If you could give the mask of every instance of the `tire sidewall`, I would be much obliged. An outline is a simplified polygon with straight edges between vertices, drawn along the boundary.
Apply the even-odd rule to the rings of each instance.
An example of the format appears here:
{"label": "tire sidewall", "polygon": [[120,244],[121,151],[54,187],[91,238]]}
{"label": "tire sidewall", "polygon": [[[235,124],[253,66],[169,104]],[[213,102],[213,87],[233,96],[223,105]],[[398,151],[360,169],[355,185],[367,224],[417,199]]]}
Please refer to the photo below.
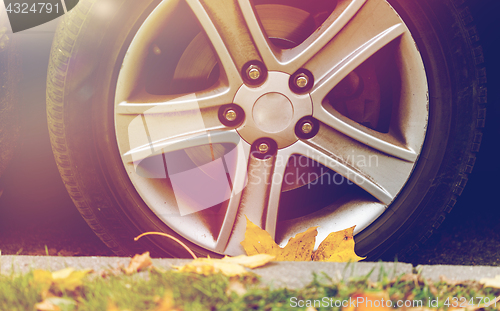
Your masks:
{"label": "tire sidewall", "polygon": [[[109,0],[105,1],[88,1],[93,4],[81,28],[72,52],[65,84],[65,93],[70,95],[65,98],[64,107],[65,123],[71,125],[66,128],[68,150],[73,161],[75,179],[79,181],[79,186],[86,197],[86,205],[91,207],[102,227],[122,248],[126,254],[130,255],[147,250],[154,256],[171,256],[183,254],[189,255],[181,246],[164,238],[146,237],[137,242],[132,239],[139,234],[152,231],[164,232],[185,240],[161,221],[147,206],[134,188],[123,166],[117,144],[114,123],[114,98],[119,71],[127,50],[134,35],[147,17],[160,2],[159,0]],[[200,255],[208,254],[204,249],[192,243],[185,242],[191,249]],[[113,16],[100,14],[104,8],[114,8]]]}
{"label": "tire sidewall", "polygon": [[384,214],[356,237],[356,251],[370,259],[379,258],[384,254],[384,259],[393,260],[395,255],[404,260],[411,260],[410,255],[418,247],[416,243],[425,241],[440,224],[456,199],[455,191],[457,180],[460,180],[462,167],[468,158],[470,146],[473,137],[477,105],[474,94],[477,83],[472,47],[465,34],[458,11],[450,1],[416,1],[388,0],[409,27],[422,57],[428,81],[429,93],[429,117],[425,141],[419,158],[411,176],[402,190]]}

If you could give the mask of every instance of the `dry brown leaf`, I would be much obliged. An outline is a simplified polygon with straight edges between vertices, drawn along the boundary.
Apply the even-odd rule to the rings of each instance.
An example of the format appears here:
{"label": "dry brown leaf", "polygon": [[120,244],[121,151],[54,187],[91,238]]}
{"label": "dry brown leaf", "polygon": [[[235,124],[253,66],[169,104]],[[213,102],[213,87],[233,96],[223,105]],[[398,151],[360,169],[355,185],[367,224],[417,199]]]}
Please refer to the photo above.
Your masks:
{"label": "dry brown leaf", "polygon": [[149,252],[146,252],[141,255],[136,254],[131,260],[128,267],[124,269],[124,270],[126,274],[132,274],[143,270],[153,265],[152,264],[152,263]]}
{"label": "dry brown leaf", "polygon": [[286,246],[282,248],[274,242],[273,238],[264,230],[254,224],[247,218],[247,226],[245,234],[245,239],[241,243],[247,255],[266,254],[275,256],[277,261],[331,261],[338,262],[357,261],[365,259],[356,255],[354,251],[353,227],[337,232],[331,233],[320,245],[317,251],[313,252],[317,233],[317,227],[312,227],[290,239]]}

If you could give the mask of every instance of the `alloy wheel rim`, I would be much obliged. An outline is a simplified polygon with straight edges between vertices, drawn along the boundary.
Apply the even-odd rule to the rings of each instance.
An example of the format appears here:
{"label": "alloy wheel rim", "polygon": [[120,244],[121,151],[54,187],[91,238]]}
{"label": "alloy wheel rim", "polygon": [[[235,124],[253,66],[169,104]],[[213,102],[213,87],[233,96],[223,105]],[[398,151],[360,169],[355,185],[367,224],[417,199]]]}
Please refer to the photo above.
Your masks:
{"label": "alloy wheel rim", "polygon": [[[143,23],[129,47],[119,75],[115,97],[115,125],[117,141],[125,168],[135,188],[149,208],[171,228],[187,239],[213,252],[235,255],[243,252],[239,243],[244,239],[246,217],[265,229],[283,246],[291,237],[311,226],[319,226],[317,245],[331,232],[356,225],[355,234],[364,229],[381,215],[401,190],[411,174],[424,141],[428,113],[427,82],[422,61],[408,28],[388,3],[381,0],[338,0],[335,7],[301,20],[320,20],[321,26],[297,43],[280,25],[274,27],[272,21],[282,10],[292,10],[291,16],[305,16],[302,9],[286,8],[277,3],[271,5],[240,0],[215,2],[188,0],[161,2]],[[208,83],[189,93],[154,94],[145,87],[149,60],[164,53],[158,42],[170,25],[168,20],[187,13],[198,29],[185,31],[192,34],[187,43],[179,44],[181,56],[174,60],[172,85],[176,74],[186,81],[184,64],[199,62],[195,69]],[[344,90],[335,91],[345,83],[353,89],[363,81],[367,95],[384,93],[368,81],[376,76],[368,63],[391,48],[398,82],[389,88],[398,89],[383,130],[371,125],[371,120],[381,123],[383,107],[378,109],[378,118],[354,111],[360,105],[354,104],[341,111],[338,102],[355,103],[361,101]],[[334,198],[312,211],[301,211],[287,218],[282,192],[322,186]],[[334,186],[348,184],[351,188],[343,193],[323,185],[326,180]],[[297,181],[304,171],[309,172],[306,181]],[[299,162],[305,158],[310,159],[305,170]],[[293,176],[295,186],[288,186],[287,176]],[[282,115],[289,119],[268,124]],[[283,42],[292,45],[285,48],[278,46]],[[227,25],[231,25],[233,32],[225,31]],[[241,44],[242,39],[256,44]]]}

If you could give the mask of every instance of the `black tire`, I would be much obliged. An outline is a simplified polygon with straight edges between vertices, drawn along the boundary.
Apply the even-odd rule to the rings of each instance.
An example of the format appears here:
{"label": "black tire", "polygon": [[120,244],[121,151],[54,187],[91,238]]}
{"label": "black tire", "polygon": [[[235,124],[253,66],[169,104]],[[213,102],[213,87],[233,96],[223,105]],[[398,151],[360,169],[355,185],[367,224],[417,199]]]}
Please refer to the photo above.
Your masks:
{"label": "black tire", "polygon": [[[179,246],[167,240],[153,238],[141,243],[133,241],[133,237],[145,231],[163,231],[182,238],[170,229],[149,210],[129,180],[120,160],[114,132],[113,105],[117,77],[126,49],[142,22],[160,1],[109,0],[105,1],[83,0],[63,19],[57,31],[52,50],[47,82],[47,113],[53,151],[63,180],[71,197],[82,215],[99,237],[118,255],[131,255],[144,249],[152,251],[154,255],[188,256]],[[367,255],[371,259],[381,258],[384,253],[388,260],[395,254],[404,260],[439,227],[463,190],[475,161],[475,154],[479,149],[485,120],[486,80],[481,48],[468,10],[462,1],[443,0],[439,1],[427,0],[415,1],[389,0],[411,31],[423,58],[429,86],[429,121],[426,138],[419,160],[408,182],[383,215],[356,236],[356,248],[359,255]],[[114,6],[113,12],[105,18],[98,14],[99,6]],[[187,241],[188,246],[199,254],[213,254]]]}
{"label": "black tire", "polygon": [[[392,260],[395,253],[402,260],[411,261],[411,255],[437,230],[453,207],[463,190],[472,171],[480,146],[485,123],[487,94],[486,89],[486,71],[484,67],[484,59],[477,32],[468,8],[463,1],[390,1],[414,33],[425,34],[415,38],[424,61],[429,82],[430,109],[429,126],[421,157],[412,177],[405,187],[404,191],[390,207],[388,211],[358,237],[357,250],[377,258],[386,252],[385,259]],[[405,219],[398,223],[389,217],[393,214],[399,214],[397,220]],[[407,204],[413,205],[414,209],[404,207]],[[380,245],[379,240],[386,240]]]}
{"label": "black tire", "polygon": [[20,56],[17,50],[13,36],[6,31],[11,28],[8,24],[8,19],[6,13],[0,10],[0,175],[1,177],[13,156],[19,134],[19,92],[18,87],[21,74],[21,67]]}

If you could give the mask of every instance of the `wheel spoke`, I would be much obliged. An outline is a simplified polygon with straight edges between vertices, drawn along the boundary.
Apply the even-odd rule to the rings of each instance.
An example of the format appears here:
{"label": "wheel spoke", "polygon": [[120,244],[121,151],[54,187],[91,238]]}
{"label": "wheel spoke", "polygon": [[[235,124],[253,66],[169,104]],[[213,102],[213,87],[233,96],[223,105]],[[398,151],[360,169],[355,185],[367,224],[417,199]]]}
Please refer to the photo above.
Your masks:
{"label": "wheel spoke", "polygon": [[241,83],[241,79],[239,73],[247,62],[254,60],[262,61],[258,52],[254,45],[252,37],[249,31],[237,0],[219,0],[215,1],[209,0],[187,0],[187,1],[213,45],[230,80],[233,79]]}
{"label": "wheel spoke", "polygon": [[232,183],[231,195],[228,204],[227,209],[217,241],[215,250],[223,253],[230,238],[235,220],[237,215],[240,204],[242,192],[247,184],[247,168],[249,159],[250,145],[241,139],[240,142],[235,149],[232,150],[236,153],[233,157],[228,155],[225,161],[230,161],[231,159],[235,159],[234,165],[230,165],[233,163],[228,163],[228,166],[234,166],[235,168],[234,174],[230,176]]}
{"label": "wheel spoke", "polygon": [[246,218],[262,228],[264,228],[274,237],[276,226],[277,215],[283,177],[290,153],[282,150],[278,155],[264,160],[258,159],[252,156],[249,157],[247,171],[248,181],[242,192],[238,201],[231,202],[224,223],[218,243],[218,250],[230,254],[239,254],[243,252],[240,242],[244,239],[246,228]]}
{"label": "wheel spoke", "polygon": [[149,115],[156,114],[177,114],[196,109],[200,110],[204,109],[217,108],[222,105],[231,103],[235,94],[229,88],[219,87],[208,90],[195,93],[176,95],[154,95],[143,91],[127,99],[122,101],[116,106],[116,115],[136,115],[145,114]]}
{"label": "wheel spoke", "polygon": [[[412,161],[406,161],[394,156],[383,153],[366,146],[351,138],[322,124],[317,135],[309,140],[300,142],[296,147],[296,153],[304,155],[326,166],[353,183],[361,187],[380,201],[385,204],[390,204],[404,184],[414,164]],[[334,182],[339,182],[334,176]]]}
{"label": "wheel spoke", "polygon": [[257,49],[262,59],[268,70],[282,70],[284,65],[280,63],[276,57],[277,51],[273,51],[273,45],[269,41],[259,23],[255,14],[255,12],[249,0],[238,0],[239,5],[242,13],[245,19],[246,24]]}
{"label": "wheel spoke", "polygon": [[[351,72],[371,56],[395,39],[401,36],[406,30],[405,26],[401,24],[397,24],[383,31],[355,50],[349,55],[337,64],[319,81],[317,83],[311,94],[315,105],[320,105],[325,96],[341,81]],[[311,66],[314,73],[320,71]],[[324,55],[317,57],[323,59]]]}
{"label": "wheel spoke", "polygon": [[335,37],[352,19],[361,9],[367,0],[341,0],[335,9],[319,29],[297,47],[289,50],[284,50],[280,56],[280,63],[284,68],[280,69],[291,74],[303,66],[307,62],[309,61]]}
{"label": "wheel spoke", "polygon": [[315,107],[313,116],[330,127],[348,136],[353,139],[384,153],[413,163],[417,157],[417,153],[410,147],[401,142],[398,138],[390,132],[386,134],[364,127],[334,111],[327,111],[323,106]]}

